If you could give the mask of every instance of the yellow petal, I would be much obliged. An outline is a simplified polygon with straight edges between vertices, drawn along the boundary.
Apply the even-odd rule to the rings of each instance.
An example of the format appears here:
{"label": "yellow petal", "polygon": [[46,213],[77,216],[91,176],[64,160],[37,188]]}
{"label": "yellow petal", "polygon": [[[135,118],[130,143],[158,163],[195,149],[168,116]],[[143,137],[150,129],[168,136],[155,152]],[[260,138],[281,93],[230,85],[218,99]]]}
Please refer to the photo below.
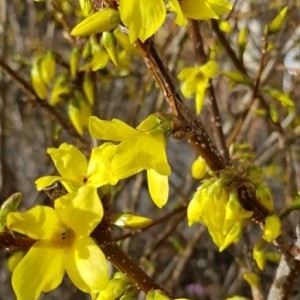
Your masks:
{"label": "yellow petal", "polygon": [[239,221],[239,223],[235,223],[234,225],[229,232],[230,233],[227,233],[224,241],[220,247],[219,250],[220,252],[227,248],[229,245],[238,241],[240,237],[242,230],[242,225]]}
{"label": "yellow petal", "polygon": [[281,221],[279,217],[276,215],[275,214],[268,216],[265,220],[265,226],[264,230],[263,239],[267,241],[267,242],[271,242],[275,240],[281,233]]}
{"label": "yellow petal", "polygon": [[176,15],[175,23],[179,25],[179,26],[183,26],[187,24],[187,20],[184,16],[179,3],[178,0],[169,0],[168,3],[168,7],[171,11],[175,13]]}
{"label": "yellow petal", "polygon": [[136,128],[138,130],[145,132],[147,132],[157,127],[161,122],[161,121],[158,116],[154,114],[150,114],[147,118],[142,121]]}
{"label": "yellow petal", "polygon": [[38,242],[32,246],[28,252],[14,270],[12,278],[12,284],[18,300],[37,300],[42,292],[47,292],[56,288],[61,283],[64,273],[64,252],[62,249],[54,247],[48,242]]}
{"label": "yellow petal", "polygon": [[42,177],[37,179],[35,182],[38,191],[39,191],[51,185],[56,181],[59,181],[63,178],[59,176],[44,176]]}
{"label": "yellow petal", "polygon": [[196,179],[201,179],[205,176],[207,169],[207,165],[204,159],[200,156],[193,162],[191,169],[192,173],[192,176]]}
{"label": "yellow petal", "polygon": [[[196,104],[196,110],[197,114],[200,114],[202,110],[204,104],[205,94],[205,90],[201,91],[198,91],[196,94],[196,100],[195,98]],[[206,90],[206,85],[205,88]]]}
{"label": "yellow petal", "polygon": [[86,175],[87,169],[87,164],[88,166],[87,160],[83,153],[79,151],[76,147],[70,144],[64,143],[58,148],[48,148],[47,153],[49,153],[58,171],[62,176],[78,181],[82,181]]}
{"label": "yellow petal", "polygon": [[259,240],[255,245],[253,249],[253,257],[256,262],[256,263],[260,270],[262,270],[265,268],[266,260],[266,250],[265,252],[264,247],[265,243],[264,240]]}
{"label": "yellow petal", "polygon": [[162,208],[167,202],[169,193],[169,189],[168,176],[161,175],[158,173],[153,169],[149,169],[147,172],[148,187],[150,194],[151,197],[154,203],[160,208]]}
{"label": "yellow petal", "polygon": [[41,206],[35,206],[35,207],[23,213],[19,212],[12,212],[8,214],[7,221],[7,226],[10,230],[18,232],[26,235],[34,239],[50,240],[53,234],[58,231],[61,227],[61,223],[55,211],[51,207]]}
{"label": "yellow petal", "polygon": [[84,95],[81,93],[75,93],[75,98],[69,102],[68,107],[68,114],[71,121],[77,132],[81,135],[83,135],[84,129],[88,126],[89,118],[91,115],[91,106],[85,99]]}
{"label": "yellow petal", "polygon": [[99,147],[93,148],[88,167],[87,178],[88,179],[87,184],[94,187],[99,187],[108,184],[114,185],[118,182],[118,178],[112,173],[111,164],[112,159],[115,153],[117,146],[110,143],[105,143]]}
{"label": "yellow petal", "polygon": [[100,222],[103,216],[103,209],[102,204],[99,197],[96,189],[92,187],[88,186],[83,186],[76,192],[70,193],[57,199],[55,202],[55,209],[61,220],[68,226],[73,229],[77,236],[89,236],[94,229]]}
{"label": "yellow petal", "polygon": [[66,270],[68,275],[73,283],[81,290],[88,293],[95,293],[100,291],[105,288],[108,283],[109,278],[108,265],[106,259],[104,255],[100,249],[90,237],[87,237],[76,240],[72,248],[67,252],[66,257]]}
{"label": "yellow petal", "polygon": [[154,169],[162,175],[170,175],[171,169],[167,161],[166,151],[165,150],[166,146],[165,139],[163,133],[158,131],[152,134],[147,134],[141,135],[136,144],[136,154],[139,158],[140,164],[144,169]]}
{"label": "yellow petal", "polygon": [[206,63],[198,68],[199,72],[203,73],[206,76],[210,78],[215,78],[213,77],[217,76],[217,75],[219,71],[218,66],[216,62],[212,60],[211,60]]}
{"label": "yellow petal", "polygon": [[121,141],[134,138],[140,134],[141,134],[139,131],[133,128],[120,120],[116,119],[114,119],[110,121],[98,119],[97,117],[91,116],[89,122],[89,129],[90,133],[94,138],[113,141]]}
{"label": "yellow petal", "polygon": [[231,3],[225,0],[204,0],[199,3],[199,1],[197,0],[183,0],[181,3],[181,7],[184,15],[189,18],[200,20],[204,20],[214,18],[216,19],[219,18],[219,15],[226,13],[230,11],[232,7]]}
{"label": "yellow petal", "polygon": [[46,55],[41,61],[40,68],[41,75],[45,83],[48,84],[51,82],[55,75],[56,68],[55,53],[49,50]]}
{"label": "yellow petal", "polygon": [[18,251],[14,253],[8,258],[7,262],[8,270],[11,272],[13,272],[16,267],[24,256],[25,254],[25,252],[23,251]]}
{"label": "yellow petal", "polygon": [[188,206],[187,213],[188,222],[189,226],[193,225],[193,223],[202,221],[203,205],[204,202],[209,200],[206,193],[206,190],[201,188],[195,192],[192,199],[189,204]]}
{"label": "yellow petal", "polygon": [[136,140],[129,140],[123,142],[117,146],[116,151],[111,164],[113,174],[114,174],[120,179],[128,178],[129,177],[140,172],[145,169],[145,162],[140,160],[140,156],[137,151],[136,144]]}
{"label": "yellow petal", "polygon": [[247,283],[251,286],[258,287],[260,286],[260,279],[256,273],[252,272],[247,272],[249,273],[244,273],[243,276],[244,280],[248,282]]}
{"label": "yellow petal", "polygon": [[139,38],[144,42],[148,38],[154,34],[160,27],[163,23],[166,16],[166,12],[163,0],[150,1],[146,0],[120,0],[120,7],[119,5],[121,19],[124,24],[129,28],[129,35],[131,43],[135,41]]}

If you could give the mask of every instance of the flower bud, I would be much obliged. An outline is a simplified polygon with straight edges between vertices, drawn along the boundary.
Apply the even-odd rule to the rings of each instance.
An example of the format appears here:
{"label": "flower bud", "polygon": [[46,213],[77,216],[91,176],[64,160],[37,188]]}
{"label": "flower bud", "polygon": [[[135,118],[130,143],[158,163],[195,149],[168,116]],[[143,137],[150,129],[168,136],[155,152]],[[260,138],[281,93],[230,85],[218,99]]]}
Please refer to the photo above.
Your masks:
{"label": "flower bud", "polygon": [[119,12],[111,8],[105,8],[89,16],[82,21],[74,27],[71,33],[74,36],[81,36],[93,34],[101,32],[110,31],[114,29],[119,25],[120,21],[120,19]]}

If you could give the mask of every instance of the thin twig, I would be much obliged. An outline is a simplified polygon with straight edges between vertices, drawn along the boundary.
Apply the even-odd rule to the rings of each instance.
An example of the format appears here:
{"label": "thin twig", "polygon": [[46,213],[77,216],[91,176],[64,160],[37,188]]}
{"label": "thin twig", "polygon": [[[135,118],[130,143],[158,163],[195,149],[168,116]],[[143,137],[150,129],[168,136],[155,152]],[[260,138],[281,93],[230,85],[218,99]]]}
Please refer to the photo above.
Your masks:
{"label": "thin twig", "polygon": [[173,113],[177,118],[174,124],[174,130],[177,136],[183,138],[187,138],[197,151],[206,161],[210,169],[216,172],[225,168],[226,163],[215,145],[205,130],[204,127],[199,119],[196,115],[195,112],[188,108],[184,101],[183,97],[177,87],[171,74],[157,52],[152,40],[149,39],[143,43],[139,39],[136,43],[136,46],[144,59],[147,66],[164,93],[165,98],[169,105]]}
{"label": "thin twig", "polygon": [[39,98],[29,83],[22,78],[8,65],[4,61],[0,60],[0,66],[12,79],[14,81],[18,84],[20,88],[27,96],[31,105],[40,107],[44,109],[54,117],[58,122],[70,135],[79,140],[85,145],[88,145],[88,141],[87,141],[77,132],[72,124],[64,119],[57,110],[46,101]]}
{"label": "thin twig", "polygon": [[[229,162],[229,153],[228,148],[226,144],[226,140],[222,128],[222,120],[220,114],[213,84],[210,78],[209,85],[207,90],[208,102],[208,109],[210,114],[211,124],[214,130],[217,145],[219,146],[220,151],[223,155],[226,162]],[[198,64],[202,64],[206,63],[208,59],[204,49],[204,45],[200,30],[198,21],[194,20],[189,20],[189,30],[191,39],[193,43],[195,57]]]}

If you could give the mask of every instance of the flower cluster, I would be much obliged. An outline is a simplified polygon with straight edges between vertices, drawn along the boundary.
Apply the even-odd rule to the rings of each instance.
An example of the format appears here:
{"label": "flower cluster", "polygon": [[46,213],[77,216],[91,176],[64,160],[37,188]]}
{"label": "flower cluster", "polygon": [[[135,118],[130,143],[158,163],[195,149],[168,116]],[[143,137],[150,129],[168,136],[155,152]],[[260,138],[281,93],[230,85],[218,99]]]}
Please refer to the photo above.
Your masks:
{"label": "flower cluster", "polygon": [[208,179],[199,188],[194,195],[188,207],[188,220],[190,226],[196,222],[204,223],[207,227],[210,234],[214,242],[219,248],[221,252],[231,244],[238,241],[243,227],[244,222],[252,216],[253,212],[244,210],[238,200],[237,192],[233,191],[229,191],[225,188],[221,179]]}
{"label": "flower cluster", "polygon": [[[169,131],[168,123],[154,115],[150,115],[136,129],[131,127],[119,120],[105,121],[91,116],[89,126],[90,132],[93,137],[110,141],[92,149],[89,159],[73,145],[64,143],[58,148],[49,148],[48,152],[59,174],[58,176],[45,176],[36,180],[37,189],[41,190],[59,181],[68,192],[55,200],[53,208],[39,205],[23,213],[19,212],[10,212],[7,217],[7,229],[25,235],[36,241],[14,269],[12,279],[12,284],[18,299],[37,299],[41,293],[53,290],[60,284],[66,271],[73,284],[86,293],[98,293],[106,287],[109,281],[108,266],[104,255],[90,235],[103,218],[104,212],[97,189],[105,185],[115,185],[120,180],[146,170],[148,179],[150,194],[157,206],[161,207],[166,203],[168,196],[168,176],[171,170],[167,161],[165,135]],[[123,221],[129,226],[151,221],[131,216],[131,225],[127,215],[126,221],[123,216]]]}

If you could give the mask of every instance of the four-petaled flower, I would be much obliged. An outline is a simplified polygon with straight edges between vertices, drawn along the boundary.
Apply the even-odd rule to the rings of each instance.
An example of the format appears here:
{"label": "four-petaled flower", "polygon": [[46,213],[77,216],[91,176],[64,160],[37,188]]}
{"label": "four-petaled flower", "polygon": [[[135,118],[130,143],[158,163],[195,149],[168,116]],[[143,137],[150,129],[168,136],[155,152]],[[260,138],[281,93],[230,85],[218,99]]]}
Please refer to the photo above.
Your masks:
{"label": "four-petaled flower", "polygon": [[40,190],[52,184],[56,181],[60,181],[64,186],[68,192],[73,192],[83,185],[87,185],[96,188],[108,184],[116,184],[118,180],[110,171],[109,164],[115,150],[113,144],[106,143],[93,149],[89,161],[87,159],[83,153],[74,146],[66,143],[64,143],[58,148],[48,148],[47,152],[49,153],[58,171],[61,176],[45,176],[36,180],[37,189]]}
{"label": "four-petaled flower", "polygon": [[71,202],[69,197],[63,196],[55,201],[55,208],[43,206],[36,206],[24,213],[18,212],[12,212],[8,215],[7,224],[8,229],[28,236],[36,241],[14,270],[12,277],[12,284],[18,300],[36,300],[42,292],[47,292],[57,288],[61,282],[66,271],[72,282],[81,290],[88,293],[93,293],[98,292],[104,288],[108,282],[109,275],[107,262],[103,253],[90,236],[89,236],[103,217],[103,209],[100,201],[93,194],[98,192],[94,188],[87,186],[83,186],[75,193],[69,193],[73,195]]}
{"label": "four-petaled flower", "polygon": [[182,80],[182,84],[181,89],[182,92],[185,97],[190,98],[194,93],[196,97],[196,109],[197,113],[200,113],[202,109],[206,89],[208,85],[210,79],[214,77],[218,74],[218,67],[215,61],[210,61],[205,64],[200,66],[184,68],[178,75],[178,79]]}
{"label": "four-petaled flower", "polygon": [[147,171],[147,175],[150,195],[157,206],[161,207],[166,203],[168,196],[168,175],[170,175],[171,170],[167,161],[166,150],[166,144],[163,129],[162,129],[159,118],[154,115],[149,115],[136,129],[119,120],[115,119],[109,121],[101,120],[96,117],[91,117],[89,127],[90,134],[95,138],[119,143],[115,145],[115,150],[110,164],[112,174],[120,179],[126,178],[145,170]]}

